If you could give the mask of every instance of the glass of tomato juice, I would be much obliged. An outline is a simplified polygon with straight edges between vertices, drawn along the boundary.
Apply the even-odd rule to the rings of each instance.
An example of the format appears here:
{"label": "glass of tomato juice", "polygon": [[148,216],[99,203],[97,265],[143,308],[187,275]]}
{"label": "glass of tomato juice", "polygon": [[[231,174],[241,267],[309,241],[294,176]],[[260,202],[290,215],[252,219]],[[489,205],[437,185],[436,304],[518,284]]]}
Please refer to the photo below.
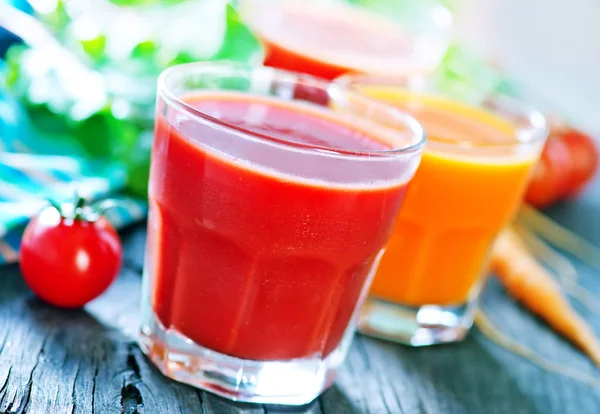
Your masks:
{"label": "glass of tomato juice", "polygon": [[265,65],[302,72],[331,80],[345,73],[375,73],[400,74],[430,72],[442,59],[448,45],[452,26],[452,13],[440,2],[417,0],[390,1],[386,0],[371,0],[367,2],[338,0],[238,0],[238,6],[241,16],[261,41],[265,50]]}
{"label": "glass of tomato juice", "polygon": [[305,75],[226,62],[179,65],[166,70],[159,78],[149,194],[150,211],[144,279],[141,348],[163,373],[169,377],[238,401],[300,405],[311,401],[332,383],[337,368],[344,359],[356,327],[359,306],[364,300],[370,279],[383,251],[410,179],[416,171],[425,137],[419,123],[402,111],[363,98],[344,87]]}
{"label": "glass of tomato juice", "polygon": [[520,205],[532,170],[537,161],[547,135],[544,117],[537,111],[520,102],[505,96],[487,94],[461,99],[431,80],[421,77],[399,77],[389,78],[365,75],[343,76],[338,82],[376,100],[404,110],[414,116],[423,126],[428,137],[420,166],[413,180],[375,277],[361,317],[359,330],[363,333],[416,346],[458,341],[464,337],[472,325],[478,299],[486,278],[489,254],[497,235],[512,219]]}

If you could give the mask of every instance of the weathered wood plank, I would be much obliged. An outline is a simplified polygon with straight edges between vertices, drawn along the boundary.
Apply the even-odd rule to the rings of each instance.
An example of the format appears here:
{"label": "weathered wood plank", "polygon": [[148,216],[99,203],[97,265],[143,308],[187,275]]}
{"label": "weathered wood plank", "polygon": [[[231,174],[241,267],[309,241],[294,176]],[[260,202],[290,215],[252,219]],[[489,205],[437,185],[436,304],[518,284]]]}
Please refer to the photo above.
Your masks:
{"label": "weathered wood plank", "polygon": [[344,368],[342,368],[335,385],[324,393],[319,399],[321,409],[323,413],[333,413],[348,414],[363,413],[368,412],[362,408],[355,402],[360,399],[353,397],[353,392],[346,391],[344,384],[348,383],[348,375],[344,372]]}
{"label": "weathered wood plank", "polygon": [[123,252],[123,263],[124,267],[128,268],[140,274],[142,273],[144,258],[146,239],[146,223],[139,223],[139,224],[131,226],[120,232],[122,242],[124,247]]}
{"label": "weathered wood plank", "polygon": [[307,405],[297,407],[293,407],[277,405],[265,405],[264,409],[267,414],[323,414],[321,407],[320,401],[318,399]]}
{"label": "weathered wood plank", "polygon": [[[0,380],[3,384],[0,394],[0,412],[57,413],[124,412],[179,413],[202,412],[201,403],[195,389],[169,380],[158,373],[145,358],[133,340],[116,327],[120,326],[131,333],[132,328],[123,326],[128,319],[115,318],[118,312],[136,313],[140,280],[139,275],[125,271],[111,290],[99,302],[106,302],[105,313],[101,321],[93,315],[101,311],[97,302],[89,306],[95,312],[58,310],[34,298],[27,290],[14,268],[3,272],[4,288],[1,292],[0,316],[3,341],[0,351]],[[124,302],[123,292],[129,292],[135,298],[130,304]]]}
{"label": "weathered wood plank", "polygon": [[86,305],[86,311],[90,314],[98,321],[104,325],[118,329],[120,333],[127,335],[132,340],[136,340],[138,333],[140,324],[139,317],[141,286],[141,275],[138,273],[127,268],[124,268],[118,278],[108,290],[97,299]]}
{"label": "weathered wood plank", "polygon": [[260,405],[254,404],[238,403],[234,403],[212,394],[202,391],[198,391],[202,404],[203,413],[208,414],[264,414],[265,412],[264,408]]}
{"label": "weathered wood plank", "polygon": [[600,174],[597,174],[596,179],[587,187],[585,191],[575,202],[569,201],[559,202],[548,209],[546,213],[556,221],[585,238],[600,248],[600,220],[597,219],[598,211],[600,211]]}
{"label": "weathered wood plank", "polygon": [[[345,413],[394,413],[405,414],[430,413],[551,414],[600,412],[600,391],[579,382],[543,370],[494,344],[476,331],[462,344],[432,348],[412,349],[365,337],[357,338],[334,386],[316,402],[302,407],[238,404],[170,380],[161,375],[142,354],[135,342],[138,326],[141,254],[144,242],[144,226],[127,230],[123,238],[125,250],[130,259],[117,281],[105,294],[81,311],[60,311],[34,298],[22,281],[17,266],[0,268],[0,412],[56,413],[243,413],[247,414],[308,413],[314,414]],[[501,286],[493,279],[484,296],[485,310],[501,330],[553,359],[593,374],[599,373],[585,357],[506,296]],[[597,274],[578,264],[583,284],[598,290]],[[581,311],[596,327],[600,327],[600,317],[581,307]]]}

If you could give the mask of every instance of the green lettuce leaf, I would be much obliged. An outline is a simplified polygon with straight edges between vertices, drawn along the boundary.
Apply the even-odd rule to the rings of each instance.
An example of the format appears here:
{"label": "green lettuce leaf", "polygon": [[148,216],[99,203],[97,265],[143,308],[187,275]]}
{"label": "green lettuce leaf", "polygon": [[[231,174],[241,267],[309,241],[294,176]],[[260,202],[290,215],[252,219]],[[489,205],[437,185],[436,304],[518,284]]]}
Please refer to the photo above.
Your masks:
{"label": "green lettuce leaf", "polygon": [[[223,33],[206,33],[207,41],[222,37],[220,46],[212,56],[198,56],[183,45],[178,49],[160,38],[142,39],[132,49],[128,57],[117,60],[109,54],[107,45],[112,34],[108,32],[99,33],[94,38],[72,39],[69,28],[71,23],[66,0],[58,1],[56,10],[43,16],[47,25],[79,61],[77,66],[67,60],[48,55],[51,51],[20,46],[11,48],[6,58],[6,68],[1,74],[2,81],[23,107],[39,143],[32,139],[29,143],[29,149],[34,152],[46,152],[55,147],[57,153],[70,154],[84,153],[93,158],[102,158],[120,163],[127,169],[129,189],[135,194],[146,196],[152,135],[154,99],[157,75],[167,66],[201,60],[225,59],[234,61],[260,63],[264,54],[259,41],[241,21],[234,8],[224,3],[225,29]],[[123,7],[154,3],[164,7],[165,1],[139,0],[112,0]],[[60,145],[50,146],[41,144],[50,140]],[[190,38],[189,44],[199,40]]]}

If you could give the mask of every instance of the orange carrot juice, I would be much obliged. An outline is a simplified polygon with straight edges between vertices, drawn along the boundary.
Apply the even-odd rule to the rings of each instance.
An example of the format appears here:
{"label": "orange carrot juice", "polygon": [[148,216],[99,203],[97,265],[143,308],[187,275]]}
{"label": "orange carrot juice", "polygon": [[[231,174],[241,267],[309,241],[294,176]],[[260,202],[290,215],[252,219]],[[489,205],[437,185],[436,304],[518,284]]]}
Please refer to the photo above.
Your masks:
{"label": "orange carrot juice", "polygon": [[[464,336],[472,323],[472,315],[486,269],[490,249],[499,231],[511,220],[519,206],[529,177],[539,155],[545,136],[544,120],[538,112],[524,110],[506,101],[490,99],[480,106],[472,106],[438,95],[394,87],[370,86],[359,87],[362,93],[401,108],[415,117],[424,127],[428,140],[421,164],[413,180],[370,291],[370,299],[365,310],[362,325],[363,332],[420,345],[458,340]],[[390,319],[406,322],[407,314],[413,323],[400,323],[388,333]],[[386,323],[378,325],[377,319],[384,319]]]}

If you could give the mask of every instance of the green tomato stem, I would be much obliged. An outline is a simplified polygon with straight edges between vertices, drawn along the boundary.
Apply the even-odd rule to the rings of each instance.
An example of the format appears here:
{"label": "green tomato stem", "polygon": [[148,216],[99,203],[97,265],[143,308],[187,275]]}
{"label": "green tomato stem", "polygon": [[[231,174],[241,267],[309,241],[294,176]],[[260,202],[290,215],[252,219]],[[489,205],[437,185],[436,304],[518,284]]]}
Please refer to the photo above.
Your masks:
{"label": "green tomato stem", "polygon": [[84,209],[86,202],[85,198],[80,196],[77,190],[75,190],[74,196],[74,200],[73,205],[74,207],[73,211],[74,215],[73,219],[76,220],[87,220],[88,218],[86,214]]}
{"label": "green tomato stem", "polygon": [[62,217],[63,215],[62,206],[54,200],[52,199],[47,199],[47,201],[50,205],[51,206],[57,210]]}

